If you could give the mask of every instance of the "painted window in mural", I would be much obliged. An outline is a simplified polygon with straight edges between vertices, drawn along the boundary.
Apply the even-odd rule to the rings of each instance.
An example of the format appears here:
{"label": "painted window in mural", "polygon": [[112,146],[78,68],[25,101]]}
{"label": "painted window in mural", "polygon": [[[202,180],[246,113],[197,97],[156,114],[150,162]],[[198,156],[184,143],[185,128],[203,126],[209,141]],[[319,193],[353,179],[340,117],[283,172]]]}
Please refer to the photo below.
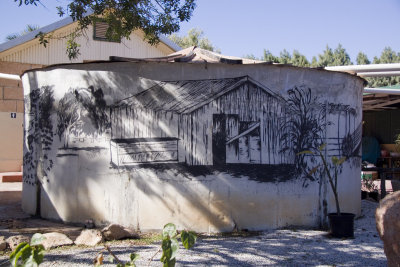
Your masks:
{"label": "painted window in mural", "polygon": [[140,163],[159,162],[157,163],[178,162],[178,139],[165,137],[166,138],[144,138],[122,139],[115,139],[111,140],[111,162],[116,166],[125,166],[134,165]]}

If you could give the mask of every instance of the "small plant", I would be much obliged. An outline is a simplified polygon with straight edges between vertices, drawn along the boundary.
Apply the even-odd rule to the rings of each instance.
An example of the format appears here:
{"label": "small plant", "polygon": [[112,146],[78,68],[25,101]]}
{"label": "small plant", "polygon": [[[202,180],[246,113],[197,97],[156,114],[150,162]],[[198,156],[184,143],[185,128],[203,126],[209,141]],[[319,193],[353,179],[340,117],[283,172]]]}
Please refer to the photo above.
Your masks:
{"label": "small plant", "polygon": [[30,243],[24,242],[20,243],[10,255],[10,262],[13,267],[30,267],[37,266],[43,262],[44,254],[45,250],[42,243],[45,238],[42,234],[37,233],[33,235]]}
{"label": "small plant", "polygon": [[[162,233],[162,243],[160,249],[150,258],[149,263],[150,264],[154,257],[162,250],[162,255],[160,260],[163,264],[163,267],[174,267],[176,262],[176,255],[179,248],[179,244],[178,239],[180,237],[183,246],[187,249],[189,249],[193,247],[196,241],[197,237],[195,233],[191,231],[187,231],[183,230],[179,235],[174,224],[169,223],[164,226]],[[135,267],[135,261],[139,258],[139,254],[131,253],[130,256],[130,261],[125,263],[120,260],[112,251],[108,245],[104,245],[105,249],[102,250],[94,260],[94,266],[102,266],[104,258],[103,255],[103,251],[107,250],[110,253],[111,257],[110,261],[113,263],[115,260],[117,263],[117,267]]]}
{"label": "small plant", "polygon": [[[179,244],[177,239],[179,235],[176,230],[176,226],[172,223],[169,223],[164,226],[162,233],[162,243],[161,248],[163,252],[160,260],[163,264],[163,267],[174,267],[176,262],[176,255],[179,248]],[[196,241],[197,237],[195,233],[191,231],[187,231],[183,230],[180,235],[181,241],[183,246],[187,249],[189,249],[193,247]],[[154,257],[160,250],[153,256]]]}
{"label": "small plant", "polygon": [[325,148],[327,144],[323,144],[317,149],[310,150],[306,151],[303,151],[297,154],[316,154],[321,158],[322,162],[323,163],[319,165],[310,170],[309,174],[311,175],[317,171],[321,166],[323,167],[323,171],[327,174],[329,182],[335,198],[336,207],[337,215],[341,216],[339,201],[338,196],[337,185],[339,166],[343,164],[346,160],[346,157],[343,157],[339,158],[335,156],[331,157],[331,159],[333,166],[333,173],[332,171],[328,164],[327,160],[322,152]]}
{"label": "small plant", "polygon": [[116,266],[119,267],[136,267],[135,261],[139,258],[139,255],[135,253],[131,253],[129,262],[124,263],[113,253],[109,246],[108,246],[104,244],[105,249],[102,250],[97,256],[94,260],[94,266],[97,267],[102,266],[104,260],[103,251],[106,250],[110,253],[110,262],[113,263],[114,263],[115,260],[117,262]]}

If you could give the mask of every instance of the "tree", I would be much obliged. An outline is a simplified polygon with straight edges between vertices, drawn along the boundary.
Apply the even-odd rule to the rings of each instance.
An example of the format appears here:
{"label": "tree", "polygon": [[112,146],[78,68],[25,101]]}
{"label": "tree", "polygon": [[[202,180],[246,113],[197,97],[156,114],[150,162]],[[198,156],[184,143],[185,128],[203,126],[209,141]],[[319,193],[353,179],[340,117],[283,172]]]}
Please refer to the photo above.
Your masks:
{"label": "tree", "polygon": [[324,49],[323,54],[319,54],[318,56],[318,60],[317,67],[320,67],[333,66],[334,59],[333,56],[333,52],[331,48],[327,45],[325,51]]}
{"label": "tree", "polygon": [[318,62],[316,57],[314,55],[312,58],[311,67],[315,67],[314,68],[318,67]]}
{"label": "tree", "polygon": [[389,47],[385,47],[381,54],[380,59],[379,57],[379,62],[380,64],[391,63],[396,63],[400,61],[400,59],[397,55],[396,52]]}
{"label": "tree", "polygon": [[244,56],[242,57],[245,58],[252,60],[259,60],[255,55],[251,54],[248,54]]}
{"label": "tree", "polygon": [[357,57],[356,61],[358,65],[361,65],[370,64],[370,62],[366,54],[365,54],[361,52],[359,52],[357,56]]}
{"label": "tree", "polygon": [[284,50],[280,52],[279,63],[286,64],[291,64],[292,57],[291,56],[289,52],[285,49]]}
{"label": "tree", "polygon": [[29,33],[38,29],[39,29],[39,27],[38,25],[34,25],[28,24],[24,30],[19,33],[17,33],[9,34],[6,38],[7,41],[12,40]]}
{"label": "tree", "polygon": [[278,63],[279,63],[279,58],[274,56],[269,50],[264,49],[263,54],[263,60],[267,62]]}
{"label": "tree", "polygon": [[[400,62],[400,58],[398,54],[391,48],[389,47],[385,47],[381,54],[379,58],[375,56],[373,60],[374,65],[375,64],[396,63]],[[368,84],[368,86],[373,87],[380,87],[393,85],[398,84],[400,83],[400,77],[396,76],[398,77],[379,77],[367,78]]]}
{"label": "tree", "polygon": [[300,53],[296,50],[294,50],[292,55],[292,59],[291,62],[294,66],[305,67],[309,67],[310,65],[309,61],[307,59],[304,55]]}
{"label": "tree", "polygon": [[335,66],[351,65],[352,63],[350,59],[350,57],[346,51],[342,46],[340,43],[337,48],[334,50],[333,55],[333,60],[332,65]]}
{"label": "tree", "polygon": [[186,36],[182,36],[182,37],[175,34],[170,35],[169,38],[178,45],[183,48],[187,48],[192,46],[196,46],[203,49],[220,53],[220,50],[213,46],[209,39],[205,37],[204,37],[204,33],[201,29],[193,28],[188,31],[188,32]]}
{"label": "tree", "polygon": [[[195,0],[157,0],[153,1],[149,0],[101,0],[71,0],[66,9],[60,6],[57,10],[60,17],[67,15],[71,16],[74,21],[78,21],[77,28],[69,35],[64,37],[70,40],[69,48],[73,48],[66,52],[71,60],[79,55],[79,44],[76,43],[76,37],[81,35],[91,25],[98,21],[105,21],[109,26],[106,32],[106,38],[109,40],[121,40],[122,37],[129,39],[130,34],[135,30],[140,29],[144,32],[144,39],[153,45],[159,43],[159,35],[163,34],[168,35],[179,30],[181,22],[189,20],[195,7]],[[42,2],[39,0],[13,0],[20,5],[36,5]],[[38,33],[40,43],[46,46],[50,38],[52,38],[51,34]]]}

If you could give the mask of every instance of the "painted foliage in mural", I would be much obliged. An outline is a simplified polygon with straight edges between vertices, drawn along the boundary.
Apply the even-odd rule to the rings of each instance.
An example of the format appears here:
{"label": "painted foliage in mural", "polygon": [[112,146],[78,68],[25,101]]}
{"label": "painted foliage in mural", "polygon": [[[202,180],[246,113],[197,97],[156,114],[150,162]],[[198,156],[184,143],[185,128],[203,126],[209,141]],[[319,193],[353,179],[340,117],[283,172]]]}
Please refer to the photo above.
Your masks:
{"label": "painted foliage in mural", "polygon": [[92,85],[88,88],[72,89],[64,95],[64,96],[59,102],[57,112],[57,132],[60,142],[63,142],[62,149],[73,149],[89,147],[95,147],[101,144],[102,139],[106,133],[110,128],[109,117],[107,113],[107,107],[102,89],[100,88],[96,90]]}
{"label": "painted foliage in mural", "polygon": [[54,110],[54,105],[53,88],[50,86],[44,86],[44,87],[33,89],[25,99],[27,121],[28,123],[25,127],[25,145],[26,149],[24,152],[23,160],[24,164],[24,182],[31,184],[37,182],[36,178],[38,165],[40,165],[41,176],[46,176],[48,171],[52,170],[53,164],[53,160],[49,157],[48,152],[52,149],[53,137],[53,126],[51,116]]}
{"label": "painted foliage in mural", "polygon": [[325,126],[327,125],[326,116],[326,112],[322,105],[318,101],[317,97],[312,95],[311,89],[303,86],[295,87],[289,90],[288,91],[287,103],[288,111],[288,119],[284,121],[281,126],[281,130],[285,132],[282,136],[281,141],[283,144],[282,152],[291,151],[295,156],[295,165],[297,173],[302,173],[308,177],[309,169],[305,154],[298,154],[303,151],[318,148],[324,141]]}

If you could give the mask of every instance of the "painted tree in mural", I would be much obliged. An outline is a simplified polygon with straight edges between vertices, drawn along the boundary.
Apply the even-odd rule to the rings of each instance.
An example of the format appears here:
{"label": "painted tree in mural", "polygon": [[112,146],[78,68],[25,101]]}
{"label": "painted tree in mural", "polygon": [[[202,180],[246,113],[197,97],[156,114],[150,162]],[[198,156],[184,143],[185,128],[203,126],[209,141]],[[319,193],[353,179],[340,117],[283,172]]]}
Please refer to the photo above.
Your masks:
{"label": "painted tree in mural", "polygon": [[296,172],[306,174],[308,177],[307,163],[305,158],[305,154],[299,154],[300,152],[314,148],[316,149],[321,145],[323,133],[326,124],[325,121],[325,115],[320,105],[317,101],[317,98],[313,96],[310,88],[296,86],[288,91],[287,107],[288,109],[289,118],[282,123],[282,132],[285,133],[281,136],[281,140],[283,147],[282,152],[286,152],[292,150],[296,156]]}
{"label": "painted tree in mural", "polygon": [[57,133],[61,142],[63,136],[64,142],[64,148],[67,148],[69,145],[69,140],[68,136],[73,132],[76,133],[81,126],[79,107],[78,103],[73,92],[68,92],[59,102],[57,114],[58,120],[57,129]]}
{"label": "painted tree in mural", "polygon": [[[88,135],[97,136],[103,134],[110,126],[109,119],[106,110],[107,107],[102,89],[95,90],[91,85],[89,88],[70,90],[59,102],[57,114],[58,120],[57,131],[60,141],[64,139],[64,148],[69,148],[69,139],[70,135],[77,137],[84,135]],[[90,125],[93,127],[87,127],[83,129],[84,125]]]}
{"label": "painted tree in mural", "polygon": [[29,96],[25,99],[27,107],[26,112],[29,117],[26,134],[27,150],[24,156],[24,165],[27,169],[25,178],[27,182],[31,182],[36,181],[36,168],[40,161],[42,175],[46,176],[48,171],[53,167],[53,161],[48,158],[47,151],[49,151],[53,142],[53,128],[51,120],[51,115],[54,110],[53,106],[54,102],[53,91],[52,87],[47,86],[35,89],[30,92]]}

